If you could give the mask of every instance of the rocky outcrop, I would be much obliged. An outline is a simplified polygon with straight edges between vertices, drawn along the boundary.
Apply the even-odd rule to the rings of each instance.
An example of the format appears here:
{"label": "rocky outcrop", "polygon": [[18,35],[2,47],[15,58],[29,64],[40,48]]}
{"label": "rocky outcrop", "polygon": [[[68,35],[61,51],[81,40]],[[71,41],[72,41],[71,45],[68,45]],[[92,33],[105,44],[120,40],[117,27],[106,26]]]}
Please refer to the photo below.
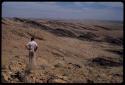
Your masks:
{"label": "rocky outcrop", "polygon": [[97,57],[91,60],[91,65],[95,65],[94,64],[98,66],[98,65],[101,66],[105,66],[103,67],[107,66],[105,67],[111,67],[116,66],[114,67],[118,66],[122,66],[123,65],[123,61],[119,61],[119,60],[108,57],[103,56],[101,57]]}

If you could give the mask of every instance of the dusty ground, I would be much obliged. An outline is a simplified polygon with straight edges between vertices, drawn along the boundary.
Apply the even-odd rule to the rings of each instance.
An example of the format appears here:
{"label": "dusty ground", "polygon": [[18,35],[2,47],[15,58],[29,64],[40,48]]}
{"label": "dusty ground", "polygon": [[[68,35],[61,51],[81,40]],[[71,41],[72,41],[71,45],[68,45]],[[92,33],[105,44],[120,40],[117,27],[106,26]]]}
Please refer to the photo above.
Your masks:
{"label": "dusty ground", "polygon": [[[2,21],[2,78],[3,82],[9,82],[14,83],[18,82],[23,83],[23,82],[30,83],[119,83],[123,82],[123,44],[122,46],[123,40],[123,25],[122,23],[114,22],[101,22],[95,21],[91,22],[79,21],[81,22],[73,21],[50,20],[34,20],[15,18],[3,18]],[[25,48],[25,44],[29,41],[31,36],[35,36],[36,38],[36,42],[38,43],[39,47],[36,55],[37,57],[37,65],[31,73],[27,73],[26,70],[26,65],[28,61],[28,52]]]}

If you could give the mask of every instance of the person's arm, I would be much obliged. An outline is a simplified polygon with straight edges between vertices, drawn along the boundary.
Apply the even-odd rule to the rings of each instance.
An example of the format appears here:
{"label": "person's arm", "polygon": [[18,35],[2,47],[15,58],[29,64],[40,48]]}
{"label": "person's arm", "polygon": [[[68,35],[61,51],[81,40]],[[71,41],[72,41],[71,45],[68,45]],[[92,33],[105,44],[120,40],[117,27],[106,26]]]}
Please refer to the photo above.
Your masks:
{"label": "person's arm", "polygon": [[29,50],[29,43],[25,45],[25,48]]}
{"label": "person's arm", "polygon": [[36,45],[35,51],[37,51],[38,47],[37,42]]}
{"label": "person's arm", "polygon": [[37,51],[38,47],[37,45],[35,51]]}

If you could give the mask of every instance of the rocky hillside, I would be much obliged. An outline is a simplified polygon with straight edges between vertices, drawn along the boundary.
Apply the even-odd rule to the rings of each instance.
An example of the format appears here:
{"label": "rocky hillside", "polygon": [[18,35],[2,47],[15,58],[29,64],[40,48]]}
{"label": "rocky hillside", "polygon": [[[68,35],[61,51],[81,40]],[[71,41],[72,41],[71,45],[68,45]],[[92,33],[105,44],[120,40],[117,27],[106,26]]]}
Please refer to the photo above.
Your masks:
{"label": "rocky hillside", "polygon": [[[51,20],[43,19],[35,20],[19,18],[2,18],[2,81],[5,82],[18,83],[16,82],[25,83],[80,83],[119,83],[123,82],[123,25],[122,23],[112,22],[88,21],[90,22],[82,21],[79,22],[77,21]],[[25,47],[25,46],[30,39],[32,37],[30,36],[34,36],[39,46],[37,53],[36,51],[37,61],[37,65],[33,70],[31,73],[27,73],[26,68],[28,61],[28,52]]]}

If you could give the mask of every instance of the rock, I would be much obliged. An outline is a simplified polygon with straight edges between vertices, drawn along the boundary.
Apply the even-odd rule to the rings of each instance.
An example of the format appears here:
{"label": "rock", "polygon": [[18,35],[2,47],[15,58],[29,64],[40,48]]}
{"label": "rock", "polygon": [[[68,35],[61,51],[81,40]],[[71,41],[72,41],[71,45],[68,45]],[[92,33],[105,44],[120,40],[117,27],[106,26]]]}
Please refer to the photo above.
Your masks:
{"label": "rock", "polygon": [[53,66],[50,68],[53,70],[56,68]]}
{"label": "rock", "polygon": [[2,82],[6,83],[7,82],[9,81],[9,76],[7,76],[7,75],[3,73],[2,76]]}
{"label": "rock", "polygon": [[50,82],[53,83],[65,83],[67,82],[61,79],[54,79]]}
{"label": "rock", "polygon": [[11,71],[8,72],[11,76],[12,72]]}
{"label": "rock", "polygon": [[89,79],[88,78],[87,83],[94,83],[94,81],[93,81]]}
{"label": "rock", "polygon": [[16,78],[14,79],[15,83],[20,81],[17,79],[19,78]]}
{"label": "rock", "polygon": [[107,57],[103,56],[101,57],[97,57],[93,59],[92,60],[92,65],[95,64],[102,66],[110,66],[108,67],[115,66],[120,66],[124,64],[121,62],[116,61],[116,59],[114,62],[114,59]]}
{"label": "rock", "polygon": [[64,66],[60,63],[55,64],[57,65],[53,65],[56,67],[60,67]]}
{"label": "rock", "polygon": [[97,35],[91,32],[86,32],[84,33],[83,33],[77,37],[78,39],[83,40],[94,40],[95,38],[96,36],[97,38]]}
{"label": "rock", "polygon": [[[73,66],[75,68],[82,68],[79,64],[67,63]],[[71,67],[67,67],[70,69],[71,69]]]}
{"label": "rock", "polygon": [[42,64],[44,65],[40,65],[40,68],[44,70],[44,69],[48,67],[46,64]]}
{"label": "rock", "polygon": [[68,80],[68,77],[66,76],[59,76],[57,77],[64,80]]}
{"label": "rock", "polygon": [[81,68],[81,66],[77,64],[73,64],[74,67],[77,68]]}
{"label": "rock", "polygon": [[19,56],[14,56],[17,58],[19,58]]}
{"label": "rock", "polygon": [[17,64],[22,65],[22,63],[20,62]]}
{"label": "rock", "polygon": [[43,80],[41,79],[37,79],[36,78],[35,83],[43,83]]}

